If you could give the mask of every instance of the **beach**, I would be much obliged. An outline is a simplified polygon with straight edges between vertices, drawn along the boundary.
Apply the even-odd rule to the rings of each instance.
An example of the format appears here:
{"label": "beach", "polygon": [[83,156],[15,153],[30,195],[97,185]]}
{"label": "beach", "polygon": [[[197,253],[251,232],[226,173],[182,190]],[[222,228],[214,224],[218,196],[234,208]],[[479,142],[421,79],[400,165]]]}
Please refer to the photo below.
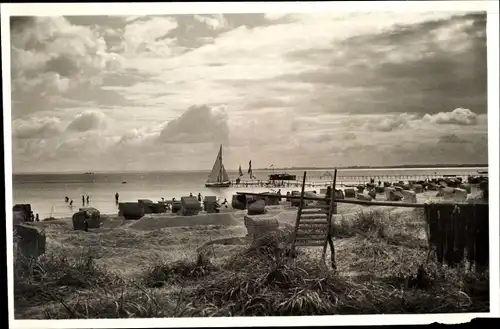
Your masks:
{"label": "beach", "polygon": [[[206,316],[201,306],[191,309],[191,313],[179,314],[171,306],[182,295],[190,300],[198,298],[200,303],[205,303],[202,297],[194,297],[205,287],[216,285],[217,280],[229,280],[227,266],[236,266],[234,262],[244,262],[251,242],[245,238],[247,231],[243,221],[247,210],[235,210],[223,207],[220,214],[201,214],[197,216],[178,216],[174,214],[148,214],[138,220],[126,220],[116,215],[102,215],[103,225],[98,229],[91,229],[87,232],[73,230],[70,217],[41,222],[32,224],[43,228],[47,237],[46,252],[38,261],[40,267],[58,268],[55,274],[47,273],[58,277],[79,276],[98,276],[101,283],[74,290],[66,283],[58,288],[50,285],[51,293],[59,296],[40,301],[42,294],[33,299],[24,289],[40,285],[17,270],[16,318],[46,318],[50,316],[60,318],[85,317],[85,311],[91,317],[121,317],[109,313],[107,303],[114,303],[123,289],[134,295],[127,306],[134,316]],[[415,273],[419,264],[424,263],[427,256],[427,242],[424,217],[420,209],[389,207],[373,207],[338,203],[338,215],[334,215],[336,258],[339,272],[336,279],[358,288],[368,284],[370,294],[356,297],[342,296],[337,297],[351,299],[351,307],[337,305],[337,312],[331,309],[317,310],[305,309],[299,312],[309,314],[356,314],[368,312],[371,308],[355,309],[356,303],[371,303],[358,298],[386,299],[388,311],[412,313],[411,307],[435,312],[474,310],[487,308],[487,300],[480,299],[471,304],[467,295],[462,295],[460,286],[467,277],[454,270],[450,272],[454,279],[447,279],[439,284],[446,285],[446,303],[441,298],[443,287],[438,285],[429,290],[402,289],[401,293],[408,296],[410,305],[402,308],[399,296],[393,295],[394,286],[386,284],[384,280],[394,280],[399,275]],[[290,230],[295,224],[297,209],[287,201],[275,206],[266,206],[266,215],[277,218],[280,231]],[[322,247],[299,247],[298,262],[310,262],[307,268],[315,268],[320,261]],[[147,282],[159,267],[171,268],[177,266],[194,268],[190,270],[176,269],[174,274],[158,287]],[[163,306],[152,313],[132,309],[141,298],[147,303],[157,303]],[[436,198],[436,190],[417,194],[417,202],[422,203]],[[203,269],[203,275],[194,275],[192,271],[199,271],[201,253],[210,269]],[[252,273],[260,273],[255,268],[266,264],[269,260],[261,259],[252,268]],[[75,315],[69,314],[61,300],[75,310]],[[189,302],[181,302],[183,310],[190,310]],[[254,315],[250,309],[244,309],[240,315]],[[99,298],[95,299],[93,289],[99,289]],[[486,285],[483,278],[473,284]],[[220,304],[217,312],[221,312],[227,307]],[[107,277],[113,277],[115,281],[105,282]]]}
{"label": "beach", "polygon": [[[99,209],[102,214],[118,214],[118,209],[114,197],[115,193],[119,193],[121,202],[135,202],[139,199],[149,199],[156,202],[164,198],[169,201],[174,197],[178,200],[183,196],[202,194],[202,196],[215,195],[223,201],[225,197],[230,203],[232,195],[238,192],[266,192],[272,189],[267,187],[244,186],[216,189],[209,189],[204,186],[209,171],[195,171],[191,172],[161,172],[141,173],[49,174],[14,174],[13,179],[13,204],[31,203],[34,213],[38,213],[41,219],[49,217],[59,218],[72,216],[82,205],[82,195],[90,195],[90,201],[88,205]],[[336,185],[342,189],[342,185],[369,183],[369,178],[382,179],[389,176],[392,181],[402,180],[406,181],[411,177],[423,178],[434,175],[477,175],[477,170],[483,170],[488,168],[427,168],[423,169],[400,168],[396,169],[339,169]],[[314,190],[318,191],[331,183],[331,178],[326,175],[327,170],[307,170],[307,178],[315,183],[315,187],[309,186],[308,190]],[[266,180],[273,170],[255,170],[254,174],[258,180]],[[294,190],[300,190],[300,185],[288,187],[272,187],[275,191],[281,188],[282,194]],[[299,176],[303,175],[304,170],[288,170],[287,173]],[[74,200],[73,207],[69,207],[64,201],[65,195]],[[238,175],[236,171],[228,171],[230,178],[235,179]],[[246,173],[241,179],[248,179]]]}

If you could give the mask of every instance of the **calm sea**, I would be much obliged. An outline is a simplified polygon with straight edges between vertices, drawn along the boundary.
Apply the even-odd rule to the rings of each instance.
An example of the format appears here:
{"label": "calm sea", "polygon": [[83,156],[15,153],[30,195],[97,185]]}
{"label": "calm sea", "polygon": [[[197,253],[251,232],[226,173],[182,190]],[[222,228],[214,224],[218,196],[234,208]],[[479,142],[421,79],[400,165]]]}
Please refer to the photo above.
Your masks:
{"label": "calm sea", "polygon": [[[82,204],[82,194],[90,194],[90,206],[97,208],[104,214],[117,214],[117,208],[114,201],[114,195],[118,192],[122,202],[134,202],[140,199],[150,199],[158,202],[162,197],[166,199],[179,198],[190,194],[215,195],[230,202],[233,194],[237,191],[257,192],[270,191],[267,187],[249,187],[214,189],[205,188],[204,184],[209,172],[195,172],[130,173],[97,173],[89,175],[83,174],[17,174],[13,176],[13,204],[24,203],[30,203],[34,212],[39,214],[41,219],[51,216],[58,217],[70,217]],[[488,168],[428,168],[424,169],[364,169],[338,170],[338,183],[350,184],[369,181],[369,177],[384,180],[407,180],[411,175],[422,178],[436,175],[457,175],[464,176],[477,174],[477,170],[484,170]],[[330,178],[325,175],[326,170],[307,170],[307,176],[318,185],[327,185]],[[257,179],[266,180],[271,171],[258,170],[253,172]],[[74,200],[73,207],[69,207],[64,201],[65,195]],[[304,171],[292,171],[286,172],[297,175],[298,180]],[[283,192],[300,189],[298,187],[281,188]],[[237,178],[237,172],[229,172],[231,178]],[[244,179],[249,177],[245,174]]]}

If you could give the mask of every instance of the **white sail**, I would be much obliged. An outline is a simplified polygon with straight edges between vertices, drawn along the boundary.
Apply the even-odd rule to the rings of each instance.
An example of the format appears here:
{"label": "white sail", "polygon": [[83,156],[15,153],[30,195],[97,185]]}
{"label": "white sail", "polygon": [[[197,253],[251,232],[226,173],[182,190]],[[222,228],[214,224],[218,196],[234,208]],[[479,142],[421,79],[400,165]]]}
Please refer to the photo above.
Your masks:
{"label": "white sail", "polygon": [[230,180],[228,175],[226,171],[224,166],[222,164],[222,181],[226,182]]}
{"label": "white sail", "polygon": [[221,147],[218,154],[208,179],[207,182],[220,182],[220,176],[222,167],[223,169],[222,162],[222,145]]}

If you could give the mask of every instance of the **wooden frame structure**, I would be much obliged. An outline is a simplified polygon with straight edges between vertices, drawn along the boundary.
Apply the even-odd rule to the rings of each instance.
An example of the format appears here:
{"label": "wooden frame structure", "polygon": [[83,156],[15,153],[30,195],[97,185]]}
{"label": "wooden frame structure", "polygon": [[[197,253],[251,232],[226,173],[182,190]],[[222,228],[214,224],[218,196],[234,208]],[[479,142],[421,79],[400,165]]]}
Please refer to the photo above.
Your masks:
{"label": "wooden frame structure", "polygon": [[[326,215],[326,226],[321,222],[317,222],[315,223],[308,221],[309,224],[323,225],[325,232],[323,232],[324,236],[322,244],[311,244],[307,246],[322,246],[322,260],[326,267],[326,252],[328,245],[330,246],[331,256],[331,264],[333,269],[336,270],[335,251],[332,233],[332,223],[333,213],[336,212],[335,195],[335,190],[337,170],[335,169],[333,182],[331,186],[332,192],[331,191],[332,197],[328,205],[328,210],[326,214],[324,213],[324,207],[316,207],[311,209],[320,209],[319,211],[314,212],[314,214],[320,214],[309,218],[321,219]],[[299,231],[301,228],[301,220],[304,208],[309,210],[310,208],[305,207],[304,201],[306,200],[305,193],[305,188],[306,172],[304,172],[301,193],[299,198],[300,200],[297,212],[297,215],[294,230],[292,237],[292,255],[295,255],[295,249],[297,246],[297,239]],[[309,241],[313,242],[317,240],[311,237]],[[318,199],[317,200],[325,201],[325,199]],[[313,214],[312,212],[307,214]]]}

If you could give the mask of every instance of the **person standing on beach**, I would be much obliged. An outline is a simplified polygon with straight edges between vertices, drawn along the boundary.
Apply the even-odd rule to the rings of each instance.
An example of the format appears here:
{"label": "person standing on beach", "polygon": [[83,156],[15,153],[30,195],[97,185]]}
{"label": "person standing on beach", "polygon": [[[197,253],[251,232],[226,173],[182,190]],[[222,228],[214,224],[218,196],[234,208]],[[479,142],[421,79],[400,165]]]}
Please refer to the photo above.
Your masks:
{"label": "person standing on beach", "polygon": [[82,195],[82,205],[85,205],[85,195]]}
{"label": "person standing on beach", "polygon": [[71,198],[69,205],[71,208],[73,204],[73,200]]}
{"label": "person standing on beach", "polygon": [[115,195],[115,201],[117,205],[119,202],[119,195],[117,191]]}
{"label": "person standing on beach", "polygon": [[87,204],[89,204],[89,202],[90,196],[88,195],[87,194],[86,199]]}
{"label": "person standing on beach", "polygon": [[38,222],[40,221],[38,212],[35,217],[35,221]]}
{"label": "person standing on beach", "polygon": [[[332,190],[331,186],[328,186],[326,190],[325,197],[327,199],[331,199],[332,195]],[[330,201],[329,200],[327,204],[330,204],[331,200]]]}
{"label": "person standing on beach", "polygon": [[201,202],[202,200],[202,196],[200,192],[198,195],[198,201]]}

